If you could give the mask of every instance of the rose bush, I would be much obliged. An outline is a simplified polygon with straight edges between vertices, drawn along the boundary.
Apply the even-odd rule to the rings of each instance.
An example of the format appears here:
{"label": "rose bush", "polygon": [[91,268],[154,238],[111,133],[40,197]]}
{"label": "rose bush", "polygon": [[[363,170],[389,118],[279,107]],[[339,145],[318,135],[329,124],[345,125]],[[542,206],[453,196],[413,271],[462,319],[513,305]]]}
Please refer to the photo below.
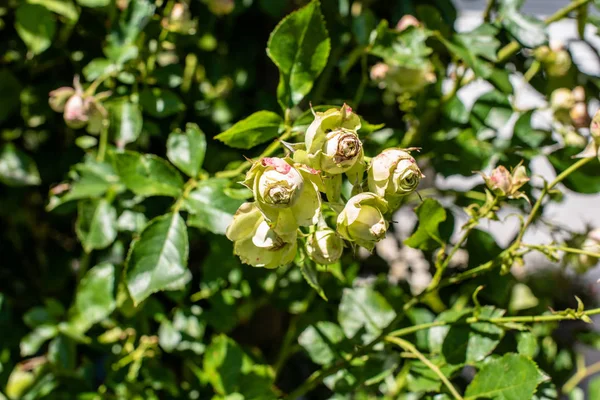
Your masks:
{"label": "rose bush", "polygon": [[[526,399],[591,398],[600,391],[599,364],[586,364],[580,348],[599,349],[600,337],[594,326],[597,284],[588,277],[600,258],[598,227],[565,226],[556,220],[556,206],[573,192],[596,200],[600,190],[598,80],[571,55],[571,43],[549,42],[548,26],[558,21],[575,24],[582,45],[599,23],[592,0],[574,0],[542,20],[522,12],[523,1],[490,0],[479,26],[467,31],[456,25],[458,11],[450,0],[371,1],[265,0],[9,0],[1,4],[0,137],[0,399],[70,399]],[[488,227],[506,223],[517,230],[499,239]],[[534,106],[519,101],[523,87],[538,95]],[[554,170],[540,176],[539,162]]]}

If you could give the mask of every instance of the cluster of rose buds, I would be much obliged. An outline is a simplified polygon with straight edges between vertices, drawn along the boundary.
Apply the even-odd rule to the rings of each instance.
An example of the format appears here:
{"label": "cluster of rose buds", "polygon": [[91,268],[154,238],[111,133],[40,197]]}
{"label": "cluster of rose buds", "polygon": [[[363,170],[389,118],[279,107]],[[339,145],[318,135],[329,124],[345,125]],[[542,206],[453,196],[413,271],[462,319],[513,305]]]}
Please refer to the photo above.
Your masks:
{"label": "cluster of rose buds", "polygon": [[557,43],[552,43],[550,47],[544,45],[539,47],[534,50],[534,56],[544,67],[547,74],[553,77],[561,77],[567,74],[572,65],[571,57],[569,53],[561,42],[555,42]]}
{"label": "cluster of rose buds", "polygon": [[109,96],[111,92],[104,92],[96,94],[89,94],[84,92],[79,80],[79,76],[74,76],[73,87],[61,87],[49,93],[49,105],[54,111],[63,113],[63,117],[65,122],[70,128],[79,129],[87,126],[88,133],[97,134],[101,132],[103,120],[107,117],[107,111],[101,103],[101,101]]}
{"label": "cluster of rose buds", "polygon": [[578,128],[582,128],[587,127],[590,123],[590,119],[587,108],[585,89],[581,86],[578,86],[571,90],[565,87],[556,89],[551,93],[550,104],[554,114],[555,119],[560,122]]}
{"label": "cluster of rose buds", "polygon": [[[298,236],[306,237],[305,250],[310,259],[320,264],[330,264],[338,261],[343,252],[344,240],[372,251],[376,243],[384,238],[389,224],[389,216],[400,203],[401,199],[415,190],[423,176],[414,159],[408,152],[414,149],[387,149],[372,159],[369,165],[365,162],[362,144],[357,133],[361,125],[360,118],[345,104],[340,108],[314,113],[315,119],[307,129],[304,143],[289,145],[294,149],[293,158],[265,158],[253,163],[243,183],[254,193],[254,202],[244,204],[239,208],[226,232],[227,237],[234,242],[234,252],[245,263],[258,267],[274,268],[290,263],[295,258],[298,248]],[[353,186],[353,196],[345,202],[341,194],[344,174]],[[335,230],[326,223],[329,217],[335,224]]]}
{"label": "cluster of rose buds", "polygon": [[499,198],[508,198],[513,199],[524,198],[528,200],[526,194],[518,190],[530,180],[523,165],[519,164],[510,173],[505,167],[501,165],[495,168],[492,172],[490,176],[480,173],[484,179],[488,189],[494,193]]}

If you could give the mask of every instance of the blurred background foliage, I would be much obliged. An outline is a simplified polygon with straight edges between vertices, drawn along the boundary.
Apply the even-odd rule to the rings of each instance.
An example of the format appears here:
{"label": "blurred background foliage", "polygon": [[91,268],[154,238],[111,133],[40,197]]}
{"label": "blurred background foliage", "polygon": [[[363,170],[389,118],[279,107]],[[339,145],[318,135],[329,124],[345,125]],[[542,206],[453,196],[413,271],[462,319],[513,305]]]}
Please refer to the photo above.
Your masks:
{"label": "blurred background foliage", "polygon": [[[396,276],[380,249],[372,256],[348,251],[340,262],[325,269],[301,270],[293,265],[270,271],[241,265],[223,233],[234,211],[251,194],[238,185],[243,157],[258,157],[281,132],[280,121],[292,122],[294,135],[301,135],[312,120],[308,107],[348,103],[363,119],[361,133],[367,157],[389,147],[422,147],[418,162],[429,179],[421,185],[421,197],[436,197],[443,217],[431,226],[447,244],[465,216],[460,208],[486,201],[481,180],[467,190],[440,188],[440,177],[465,176],[500,163],[510,167],[537,157],[547,158],[557,173],[564,171],[588,142],[589,115],[600,81],[578,69],[565,45],[548,43],[546,22],[521,13],[519,0],[491,0],[482,25],[468,32],[455,31],[457,11],[450,0],[376,1],[325,0],[308,4],[324,17],[330,48],[323,70],[303,97],[278,96],[279,71],[265,51],[271,33],[285,16],[309,3],[303,0],[7,0],[0,7],[0,258],[0,399],[268,399],[280,397],[329,398],[447,399],[451,394],[436,374],[405,348],[401,353],[387,345],[366,346],[383,331],[434,322],[452,323],[471,316],[537,315],[571,307],[577,320],[575,293],[591,308],[595,298],[572,271],[586,271],[589,265],[546,251],[551,261],[561,261],[562,268],[539,271],[535,274],[509,273],[514,260],[457,286],[448,287],[404,313],[403,308],[419,292],[404,275]],[[491,399],[558,398],[563,390],[583,395],[567,381],[581,362],[574,343],[600,347],[600,336],[582,321],[554,322],[520,326],[488,323],[439,327],[410,333],[408,340],[429,357],[468,399],[486,394],[485,382],[498,378],[498,367],[508,382],[524,385],[517,392],[501,387]],[[100,118],[97,127],[90,120],[76,128],[47,104],[50,91],[73,86],[77,76]],[[180,265],[179,278],[132,299],[127,269],[171,263]],[[490,262],[504,250],[485,229],[475,229],[465,246],[467,257],[448,274]],[[567,190],[590,195],[600,192],[597,162],[590,163],[563,181]],[[580,30],[598,23],[592,1],[576,0],[555,17],[575,16]],[[237,124],[242,140],[230,147],[213,137],[262,109],[258,129]],[[515,104],[515,88],[528,84],[544,98],[545,106],[522,110]],[[410,270],[418,262],[432,263],[439,247],[428,236],[404,262]],[[397,245],[415,229],[413,222],[398,220],[388,238]],[[469,105],[459,91],[484,81],[487,89]],[[586,233],[552,227],[576,247],[581,245]],[[160,247],[174,245],[177,260],[166,260]],[[511,202],[513,213],[530,212],[526,201]],[[522,188],[535,200],[543,183]],[[422,202],[416,194],[405,202],[410,210]],[[600,393],[600,380],[594,380],[590,400]],[[534,121],[540,113],[549,117],[539,125]],[[551,193],[551,200],[561,201],[561,193]]]}

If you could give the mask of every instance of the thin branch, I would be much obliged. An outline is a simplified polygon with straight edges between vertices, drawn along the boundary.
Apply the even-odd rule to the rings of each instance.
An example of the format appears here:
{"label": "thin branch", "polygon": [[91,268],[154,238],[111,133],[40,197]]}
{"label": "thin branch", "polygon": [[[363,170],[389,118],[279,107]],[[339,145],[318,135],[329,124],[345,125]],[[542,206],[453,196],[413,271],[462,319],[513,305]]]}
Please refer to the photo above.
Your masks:
{"label": "thin branch", "polygon": [[455,399],[462,400],[463,398],[454,387],[452,384],[439,368],[424,356],[414,345],[407,341],[396,337],[391,337],[389,336],[385,338],[385,342],[386,341],[397,345],[406,351],[412,353],[438,376],[451,393]]}
{"label": "thin branch", "polygon": [[541,245],[537,245],[521,244],[525,247],[543,252],[544,249],[551,250],[560,251],[577,254],[587,255],[591,257],[600,258],[600,253],[595,252],[582,249],[572,248],[564,246]]}
{"label": "thin branch", "polygon": [[587,377],[596,373],[600,372],[600,362],[597,362],[587,367],[578,370],[563,386],[561,390],[564,394],[571,392],[581,381]]}

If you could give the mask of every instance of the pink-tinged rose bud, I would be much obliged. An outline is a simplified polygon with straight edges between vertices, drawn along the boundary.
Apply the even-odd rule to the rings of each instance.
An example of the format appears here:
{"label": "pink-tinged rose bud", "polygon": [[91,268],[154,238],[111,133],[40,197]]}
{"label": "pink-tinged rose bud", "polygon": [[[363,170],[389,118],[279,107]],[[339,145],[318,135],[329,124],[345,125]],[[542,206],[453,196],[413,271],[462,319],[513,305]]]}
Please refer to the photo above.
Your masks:
{"label": "pink-tinged rose bud", "polygon": [[509,192],[511,184],[511,176],[508,170],[503,166],[499,166],[493,170],[489,178],[488,187],[495,193],[499,195],[505,195]]}
{"label": "pink-tinged rose bud", "polygon": [[502,164],[493,170],[490,176],[482,175],[488,188],[498,197],[519,198],[527,198],[525,194],[518,191],[521,187],[529,181],[525,167],[520,164],[510,173]]}
{"label": "pink-tinged rose bud", "polygon": [[590,124],[590,118],[587,109],[587,103],[579,102],[574,105],[571,109],[569,114],[573,124],[577,128],[584,128]]}
{"label": "pink-tinged rose bud", "polygon": [[86,125],[89,118],[87,112],[84,100],[81,95],[77,94],[71,96],[65,105],[64,110],[64,118],[65,122],[70,128],[77,129],[81,128]]}
{"label": "pink-tinged rose bud", "polygon": [[371,80],[375,81],[379,81],[385,79],[389,70],[389,66],[386,64],[382,62],[381,62],[372,66],[370,72],[370,76]]}
{"label": "pink-tinged rose bud", "polygon": [[49,104],[53,111],[58,112],[64,112],[65,106],[70,97],[75,94],[75,90],[70,87],[62,87],[57,89],[50,92],[49,95]]}
{"label": "pink-tinged rose bud", "polygon": [[338,216],[337,223],[337,232],[345,239],[355,243],[372,251],[376,243],[385,237],[388,226],[388,222],[384,216],[388,209],[387,201],[373,193],[365,192],[357,195],[349,199],[344,208]]}
{"label": "pink-tinged rose bud", "polygon": [[418,19],[411,15],[407,14],[402,17],[398,22],[396,26],[396,31],[401,32],[408,28],[410,26],[416,27],[420,27],[421,25],[420,21]]}
{"label": "pink-tinged rose bud", "polygon": [[420,181],[424,176],[417,165],[415,160],[406,150],[390,148],[383,151],[378,155],[372,159],[368,171],[368,186],[370,191],[384,198],[389,201],[388,197],[398,197],[405,196],[413,192],[417,187]]}
{"label": "pink-tinged rose bud", "polygon": [[306,246],[308,257],[317,263],[325,265],[332,264],[339,260],[343,252],[343,240],[331,228],[325,228],[319,229],[310,235],[307,240]]}

